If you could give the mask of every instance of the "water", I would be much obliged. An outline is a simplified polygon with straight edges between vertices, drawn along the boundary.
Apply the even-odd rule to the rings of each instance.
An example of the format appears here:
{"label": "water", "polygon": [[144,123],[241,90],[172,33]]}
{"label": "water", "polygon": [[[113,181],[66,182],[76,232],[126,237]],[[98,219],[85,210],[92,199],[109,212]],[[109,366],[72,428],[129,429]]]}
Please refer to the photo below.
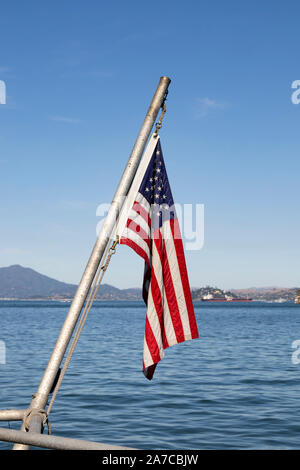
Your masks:
{"label": "water", "polygon": [[[292,304],[271,304],[257,303],[221,304],[195,303],[195,310],[201,339],[186,342],[169,348],[156,370],[154,379],[150,382],[145,379],[141,371],[145,313],[143,302],[97,302],[91,312],[50,415],[53,434],[146,449],[299,449],[300,413],[300,366],[292,363],[292,342],[300,338],[300,307]],[[10,302],[0,301],[0,340],[6,343],[6,365],[0,363],[0,408],[27,408],[40,380],[68,309],[68,304],[57,302]],[[0,443],[0,449],[10,449],[12,444]],[[9,426],[18,429],[20,424],[15,422]],[[8,423],[4,422],[0,426],[8,427]]]}

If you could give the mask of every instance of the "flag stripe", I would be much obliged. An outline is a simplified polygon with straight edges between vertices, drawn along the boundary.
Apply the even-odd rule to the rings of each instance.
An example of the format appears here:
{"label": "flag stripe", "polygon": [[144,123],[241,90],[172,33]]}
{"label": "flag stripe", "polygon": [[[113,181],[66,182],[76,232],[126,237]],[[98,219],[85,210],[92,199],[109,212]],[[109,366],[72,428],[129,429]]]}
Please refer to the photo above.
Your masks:
{"label": "flag stripe", "polygon": [[145,335],[147,346],[148,346],[152,361],[149,365],[145,360],[145,366],[148,367],[154,363],[158,362],[161,360],[160,349],[152,330],[151,325],[150,327],[149,321],[148,314],[146,317]]}
{"label": "flag stripe", "polygon": [[[133,206],[134,208],[136,204],[137,204],[141,206],[141,209],[144,209],[149,215],[150,213],[151,205],[147,200],[141,193],[137,193]],[[151,223],[151,220],[150,221]]]}
{"label": "flag stripe", "polygon": [[[160,311],[158,310],[153,298],[152,291],[153,287],[153,283],[151,283],[151,288],[149,292],[148,299],[147,307],[148,307],[147,311],[147,315],[148,323],[146,327],[150,328],[153,335],[156,341],[156,344],[159,352],[159,356],[161,356],[163,349],[163,345],[161,333],[161,326],[162,316]],[[146,364],[149,365],[151,364]]]}
{"label": "flag stripe", "polygon": [[125,244],[132,248],[137,254],[143,258],[148,265],[150,264],[149,260],[149,256],[147,255],[146,251],[141,248],[141,246],[134,241],[124,236],[120,240],[120,244]]}
{"label": "flag stripe", "polygon": [[[128,245],[140,256],[145,260],[143,287],[143,297],[147,305],[147,312],[145,326],[143,365],[143,370],[146,377],[151,380],[158,362],[163,358],[165,349],[175,344],[198,337],[198,333],[187,273],[180,230],[174,207],[174,203],[167,176],[160,145],[159,137],[150,159],[148,148],[139,168],[131,188],[129,198],[130,204],[123,207],[117,230],[121,238],[120,243]],[[150,143],[153,147],[153,138]]]}
{"label": "flag stripe", "polygon": [[159,261],[159,257],[155,252],[156,250],[155,246],[153,250],[154,252],[152,258],[151,287],[151,291],[153,302],[154,303],[158,318],[163,347],[167,348],[169,345],[167,337],[168,337],[168,330],[166,327],[166,319],[164,313],[164,305],[163,301],[164,299],[163,294],[161,291],[161,286],[163,281],[161,265]]}
{"label": "flag stripe", "polygon": [[170,221],[170,225],[173,237],[178,263],[180,266],[180,273],[185,299],[189,321],[191,334],[193,339],[199,337],[199,336],[193,305],[187,270],[186,266],[183,246],[182,239],[175,237],[176,232],[178,232],[179,228],[179,224],[177,219],[175,219]]}
{"label": "flag stripe", "polygon": [[165,331],[168,344],[168,346],[171,346],[176,344],[179,342],[176,336],[175,330],[172,318],[170,312],[166,294],[166,290],[164,287],[163,299],[164,297],[164,301],[165,321]]}
{"label": "flag stripe", "polygon": [[134,232],[136,235],[136,239],[137,241],[139,236],[148,246],[148,247],[150,251],[150,246],[151,246],[149,234],[145,232],[143,228],[137,223],[131,219],[128,219],[127,224],[127,228]]}
{"label": "flag stripe", "polygon": [[[153,359],[148,346],[146,338],[146,334],[145,333],[144,340],[144,347],[143,364],[143,369],[144,369],[150,365],[153,364]],[[147,328],[147,323],[146,326]]]}
{"label": "flag stripe", "polygon": [[136,200],[132,208],[132,210],[133,210],[144,219],[144,220],[150,229],[151,227],[151,218],[149,214],[150,207],[148,208],[144,207],[142,204],[137,201]]}
{"label": "flag stripe", "polygon": [[[184,339],[184,332],[180,315],[180,313],[177,302],[176,295],[172,279],[170,267],[168,257],[165,255],[163,258],[163,268],[165,273],[164,280],[165,287],[166,297],[168,304],[176,337],[178,342],[182,342]],[[163,244],[165,252],[166,250],[165,240]]]}
{"label": "flag stripe", "polygon": [[158,140],[159,142],[159,137],[152,135],[146,148],[141,161],[138,167],[133,181],[125,202],[124,202],[118,221],[116,229],[116,235],[121,238],[125,227],[128,216],[128,211],[132,209],[135,199],[143,205],[143,199],[146,204],[145,208],[149,211],[150,207],[148,201],[144,198],[139,190],[146,171],[149,167],[149,165],[153,159],[153,155],[157,146]]}
{"label": "flag stripe", "polygon": [[131,210],[129,214],[128,218],[134,221],[135,222],[143,228],[143,229],[149,236],[150,238],[151,232],[151,225],[150,227],[147,221],[142,217],[140,213],[135,211],[136,210]]}
{"label": "flag stripe", "polygon": [[172,278],[172,284],[177,287],[174,290],[174,294],[176,298],[184,333],[184,337],[188,340],[191,336],[191,330],[190,325],[189,318],[187,314],[187,306],[185,298],[180,270],[182,267],[182,265],[179,267],[177,255],[174,242],[173,236],[170,225],[170,221],[164,223],[163,227],[165,244],[168,260],[171,260],[172,266],[170,270],[170,274]]}
{"label": "flag stripe", "polygon": [[148,259],[150,259],[150,249],[148,245],[144,239],[136,232],[131,229],[131,227],[126,227],[126,228],[123,233],[123,236],[126,238],[130,239],[144,251]]}
{"label": "flag stripe", "polygon": [[171,343],[174,344],[174,339],[176,339],[175,331],[173,325],[172,319],[170,313],[166,297],[163,272],[162,265],[162,260],[161,256],[163,243],[161,234],[160,230],[157,230],[158,236],[154,238],[152,256],[152,267],[153,265],[152,276],[154,272],[158,284],[161,286],[160,291],[160,298],[161,303],[164,313],[164,327],[162,331],[163,337],[163,344],[166,349]]}

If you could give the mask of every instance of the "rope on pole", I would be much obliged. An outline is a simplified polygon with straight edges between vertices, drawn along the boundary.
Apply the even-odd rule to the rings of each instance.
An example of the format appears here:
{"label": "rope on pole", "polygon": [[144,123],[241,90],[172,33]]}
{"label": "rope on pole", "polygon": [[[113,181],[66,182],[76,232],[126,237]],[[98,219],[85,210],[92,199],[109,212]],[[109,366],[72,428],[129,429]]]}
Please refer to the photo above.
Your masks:
{"label": "rope on pole", "polygon": [[161,106],[162,111],[159,119],[157,123],[156,122],[156,127],[155,131],[153,135],[156,139],[160,130],[162,126],[162,121],[166,112],[166,103],[168,91],[166,91],[163,102]]}
{"label": "rope on pole", "polygon": [[105,271],[106,271],[110,262],[111,258],[116,252],[116,247],[119,242],[119,237],[117,236],[116,240],[112,244],[110,248],[108,243],[103,258],[104,262],[99,266],[97,274],[88,297],[87,302],[74,335],[70,348],[56,385],[50,402],[47,411],[47,419],[48,429],[51,430],[50,424],[48,420],[49,415],[63,379],[72,356],[89,313],[93,305],[95,298],[103,279]]}
{"label": "rope on pole", "polygon": [[25,412],[23,420],[26,432],[28,432],[30,428],[30,421],[32,417],[38,415],[42,416],[42,420],[43,428],[46,424],[48,428],[48,435],[52,434],[51,433],[51,427],[50,423],[48,419],[47,413],[45,410],[41,409],[29,409]]}

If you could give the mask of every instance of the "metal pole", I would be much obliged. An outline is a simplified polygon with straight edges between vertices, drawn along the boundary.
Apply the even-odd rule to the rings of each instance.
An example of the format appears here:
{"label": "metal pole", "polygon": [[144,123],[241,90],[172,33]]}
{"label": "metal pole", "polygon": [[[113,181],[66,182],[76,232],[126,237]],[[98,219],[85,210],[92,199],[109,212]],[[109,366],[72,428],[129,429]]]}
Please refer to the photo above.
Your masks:
{"label": "metal pole", "polygon": [[[167,76],[161,77],[157,88],[141,128],[118,187],[113,199],[104,223],[78,287],[66,318],[39,386],[37,393],[34,396],[29,409],[44,409],[46,405],[51,388],[56,376],[80,314],[100,262],[114,227],[116,219],[123,204],[125,198],[129,190],[147,142],[159,111],[165,99],[168,88],[171,81]],[[42,416],[35,415],[35,431],[37,431],[37,420],[39,417],[40,427],[42,431]],[[27,447],[15,445],[14,450],[25,449]]]}
{"label": "metal pole", "polygon": [[0,410],[0,421],[16,421],[23,420],[24,415],[26,410],[18,410],[11,409],[7,410]]}
{"label": "metal pole", "polygon": [[37,447],[60,450],[133,450],[133,448],[124,447],[101,443],[57,436],[49,435],[45,435],[34,432],[29,433],[22,431],[3,428],[0,428],[0,440],[8,442],[16,442]]}

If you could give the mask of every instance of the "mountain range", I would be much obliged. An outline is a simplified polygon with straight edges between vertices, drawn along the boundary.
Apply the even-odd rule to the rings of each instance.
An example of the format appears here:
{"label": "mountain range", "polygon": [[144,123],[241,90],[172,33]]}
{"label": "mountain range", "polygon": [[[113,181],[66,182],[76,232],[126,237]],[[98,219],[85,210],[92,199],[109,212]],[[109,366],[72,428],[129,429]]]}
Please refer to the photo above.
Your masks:
{"label": "mountain range", "polygon": [[[23,267],[19,265],[12,265],[12,266],[0,268],[0,299],[73,299],[78,285],[65,283],[41,274],[30,268]],[[297,292],[297,288],[266,287],[260,288],[238,289],[231,289],[230,294],[234,297],[244,297],[248,296],[254,300],[265,301],[294,301]],[[138,288],[120,289],[108,284],[102,284],[99,289],[96,298],[100,300],[142,300],[142,290]],[[192,289],[192,296],[194,300],[201,300],[203,295],[212,294],[213,296],[224,295],[224,291],[216,287],[205,286],[205,287]]]}
{"label": "mountain range", "polygon": [[244,297],[242,298],[249,298],[255,301],[274,302],[283,302],[294,301],[297,294],[298,288],[266,287],[256,287],[241,289],[232,289],[229,291],[225,291],[216,287],[208,286],[192,290],[192,296],[194,300],[201,300],[202,297],[211,294],[215,298],[224,297],[226,293],[234,298]]}
{"label": "mountain range", "polygon": [[[12,266],[0,268],[0,298],[13,299],[58,299],[73,298],[78,285],[72,284],[64,283],[39,273],[31,268],[26,268],[19,265],[12,265]],[[141,289],[136,288],[126,289],[119,289],[113,286],[103,283],[100,287],[96,298],[103,300],[141,300]]]}
{"label": "mountain range", "polygon": [[250,297],[256,300],[261,301],[294,301],[297,294],[298,288],[294,287],[293,288],[271,287],[266,287],[262,288],[258,288],[238,289],[232,289],[231,292],[238,296],[245,297]]}

